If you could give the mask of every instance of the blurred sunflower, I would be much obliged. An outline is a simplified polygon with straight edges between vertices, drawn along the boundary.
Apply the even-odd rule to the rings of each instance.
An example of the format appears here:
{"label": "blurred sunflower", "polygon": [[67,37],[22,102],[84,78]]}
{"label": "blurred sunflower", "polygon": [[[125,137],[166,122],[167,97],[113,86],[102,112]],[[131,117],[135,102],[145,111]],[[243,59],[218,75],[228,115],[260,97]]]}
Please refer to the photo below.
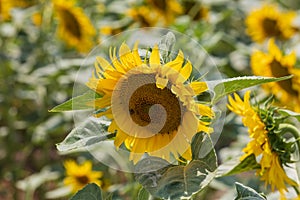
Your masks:
{"label": "blurred sunflower", "polygon": [[130,9],[129,9],[127,13],[129,17],[130,17],[136,22],[138,22],[141,27],[152,27],[156,25],[157,25],[160,16],[159,15],[157,12],[153,12],[150,7],[144,6],[139,6],[137,7],[133,7]]}
{"label": "blurred sunflower", "polygon": [[291,38],[295,33],[295,29],[292,25],[293,20],[296,16],[296,12],[289,11],[284,13],[279,11],[274,5],[265,5],[261,8],[253,11],[247,17],[245,22],[247,27],[246,32],[251,36],[254,41],[261,43],[268,38],[275,37],[276,39],[285,40]]}
{"label": "blurred sunflower", "polygon": [[38,2],[34,1],[36,0],[0,0],[0,21],[4,21],[9,20],[11,16],[10,15],[11,9],[16,8],[22,8],[31,6]]}
{"label": "blurred sunflower", "polygon": [[93,75],[87,83],[88,87],[103,95],[101,99],[96,99],[93,103],[96,109],[98,109],[96,117],[104,116],[113,119],[107,131],[117,134],[114,141],[115,146],[120,147],[123,143],[130,152],[130,159],[135,163],[139,160],[144,153],[171,161],[170,154],[177,159],[181,157],[187,160],[191,160],[192,154],[190,145],[193,137],[196,133],[202,131],[208,133],[212,133],[212,128],[209,127],[210,119],[215,115],[210,107],[194,101],[194,96],[208,90],[206,83],[197,81],[186,83],[192,72],[192,65],[189,61],[184,59],[183,53],[180,50],[175,59],[166,63],[162,62],[157,44],[152,49],[151,55],[142,60],[138,51],[138,47],[137,42],[132,50],[124,43],[119,47],[119,59],[117,59],[116,53],[116,49],[110,52],[111,65],[105,58],[98,57],[95,65],[96,75]]}
{"label": "blurred sunflower", "polygon": [[241,157],[241,161],[253,153],[257,157],[261,157],[259,163],[261,167],[257,171],[257,173],[265,183],[271,185],[273,192],[276,187],[284,199],[284,193],[287,189],[286,184],[293,186],[297,186],[297,183],[287,176],[282,165],[287,165],[287,163],[292,163],[290,157],[294,150],[288,144],[282,136],[278,134],[283,132],[278,128],[279,124],[273,117],[274,115],[274,110],[269,108],[264,111],[258,108],[253,107],[250,103],[250,91],[246,91],[244,98],[244,102],[237,94],[234,94],[234,100],[230,95],[228,108],[233,112],[241,116],[244,126],[248,127],[248,131],[249,135],[252,139],[242,151],[246,153]]}
{"label": "blurred sunflower", "polygon": [[275,95],[281,104],[289,109],[300,112],[300,69],[295,68],[296,58],[295,52],[292,52],[291,54],[284,56],[280,50],[276,45],[273,39],[270,39],[268,48],[269,52],[265,53],[260,51],[255,51],[251,57],[251,67],[254,75],[263,76],[276,77],[280,77],[290,75],[294,76],[290,79],[284,81],[268,83],[263,85],[263,88]]}
{"label": "blurred sunflower", "polygon": [[133,6],[128,10],[127,15],[133,19],[134,21],[139,23],[141,27],[148,27],[155,26],[159,25],[166,26],[172,23],[178,15],[183,13],[183,7],[176,1],[178,0],[148,0],[142,5],[137,5]]}
{"label": "blurred sunflower", "polygon": [[98,179],[102,177],[102,172],[96,171],[92,171],[92,162],[90,161],[86,161],[80,165],[78,165],[75,161],[71,160],[68,160],[64,162],[64,166],[66,170],[66,176],[64,179],[64,184],[70,186],[71,186],[73,192],[76,192],[81,189],[86,185],[89,183],[94,183],[98,185],[99,186],[101,186],[102,182]]}
{"label": "blurred sunflower", "polygon": [[0,21],[5,21],[9,19],[10,17],[10,11],[13,7],[13,5],[11,1],[12,0],[1,0],[0,3]]}
{"label": "blurred sunflower", "polygon": [[177,16],[183,12],[183,8],[180,3],[176,0],[147,0],[148,5],[152,7],[154,9],[151,11],[155,11],[160,14],[160,19],[164,19],[165,21],[165,25],[168,25],[172,23],[176,17]]}
{"label": "blurred sunflower", "polygon": [[109,25],[106,25],[102,26],[99,30],[99,32],[103,35],[115,35],[120,33],[126,28],[122,27],[114,27]]}
{"label": "blurred sunflower", "polygon": [[69,46],[74,47],[80,52],[85,53],[91,50],[94,44],[93,38],[96,34],[96,31],[88,17],[83,12],[82,8],[75,6],[75,0],[69,0],[66,1],[62,0],[53,0],[54,8],[58,22],[59,20],[58,33],[59,37],[63,39]]}

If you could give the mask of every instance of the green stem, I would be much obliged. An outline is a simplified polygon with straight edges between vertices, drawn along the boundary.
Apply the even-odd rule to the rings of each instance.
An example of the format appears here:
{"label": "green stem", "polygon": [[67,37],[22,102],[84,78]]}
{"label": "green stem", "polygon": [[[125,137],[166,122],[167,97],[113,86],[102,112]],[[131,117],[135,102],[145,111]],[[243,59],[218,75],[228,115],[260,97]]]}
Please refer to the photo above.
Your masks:
{"label": "green stem", "polygon": [[[296,140],[297,141],[295,141],[298,147],[298,153],[299,151],[298,155],[300,155],[300,130],[299,130],[293,125],[285,123],[279,125],[279,130],[291,132],[290,133],[293,135]],[[299,181],[300,179],[300,161],[299,161],[297,162],[296,163],[296,170],[298,177]],[[293,187],[298,195],[300,195],[300,190],[299,186],[293,186]]]}

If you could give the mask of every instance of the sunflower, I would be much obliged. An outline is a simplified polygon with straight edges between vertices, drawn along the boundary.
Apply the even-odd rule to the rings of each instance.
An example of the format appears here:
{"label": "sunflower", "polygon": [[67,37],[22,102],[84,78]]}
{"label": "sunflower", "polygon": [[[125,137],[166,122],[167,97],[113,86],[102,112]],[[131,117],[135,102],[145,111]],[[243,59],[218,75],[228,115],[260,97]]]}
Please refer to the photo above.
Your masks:
{"label": "sunflower", "polygon": [[133,19],[134,21],[139,23],[141,27],[148,27],[155,26],[159,25],[166,26],[172,23],[179,14],[182,14],[183,10],[183,7],[175,0],[147,0],[144,5],[133,6],[128,10],[127,15]]}
{"label": "sunflower", "polygon": [[93,41],[94,36],[96,35],[96,31],[88,17],[84,13],[80,7],[76,7],[74,0],[66,0],[68,1],[60,0],[53,0],[54,8],[58,21],[59,21],[58,32],[59,37],[63,39],[69,46],[74,47],[80,52],[85,53],[89,51],[93,46],[94,42]]}
{"label": "sunflower", "polygon": [[0,21],[4,21],[9,20],[11,16],[10,13],[13,8],[22,8],[31,6],[35,4],[36,2],[37,1],[25,0],[0,0]]}
{"label": "sunflower", "polygon": [[273,5],[264,5],[262,8],[252,11],[246,19],[247,33],[251,36],[254,41],[261,43],[268,38],[275,37],[276,39],[285,40],[291,38],[294,34],[296,29],[292,26],[292,22],[296,16],[296,13],[291,11],[287,12],[281,12]]}
{"label": "sunflower", "polygon": [[95,115],[98,117],[105,115],[107,117],[113,119],[107,131],[117,134],[114,141],[115,146],[120,147],[123,143],[130,152],[130,159],[135,163],[139,160],[144,153],[171,161],[170,153],[176,160],[181,157],[187,160],[191,160],[192,156],[190,144],[194,135],[198,132],[202,131],[208,133],[212,133],[212,128],[209,127],[209,120],[215,115],[209,106],[199,103],[194,100],[194,96],[203,92],[208,89],[205,82],[195,81],[188,83],[187,81],[191,74],[192,70],[192,65],[189,60],[185,60],[182,51],[179,51],[175,59],[164,64],[161,58],[157,44],[153,47],[150,56],[146,56],[151,52],[147,51],[145,59],[142,60],[139,54],[137,42],[132,50],[124,43],[119,47],[119,59],[117,59],[116,53],[116,49],[110,52],[111,65],[105,58],[98,57],[95,66],[95,73],[86,85],[104,96],[100,99],[96,99],[93,103],[96,109],[101,111]]}
{"label": "sunflower", "polygon": [[98,179],[102,177],[102,172],[96,171],[92,171],[92,162],[90,161],[86,161],[80,165],[78,165],[75,161],[71,160],[68,160],[64,162],[64,166],[66,170],[66,176],[64,179],[64,184],[70,186],[71,186],[73,192],[75,192],[81,189],[86,185],[89,183],[94,183],[98,185],[99,186],[101,186],[102,182]]}
{"label": "sunflower", "polygon": [[127,15],[132,18],[135,22],[138,22],[141,27],[151,27],[157,25],[157,24],[161,18],[160,14],[156,12],[153,12],[150,7],[146,6],[137,6],[139,7],[134,7],[128,10]]}
{"label": "sunflower", "polygon": [[120,33],[125,29],[122,27],[114,27],[109,25],[106,25],[102,26],[99,30],[99,32],[103,35],[115,35]]}
{"label": "sunflower", "polygon": [[183,12],[183,8],[180,3],[176,0],[148,0],[148,5],[152,7],[153,9],[153,11],[155,11],[161,15],[163,17],[160,19],[164,19],[165,21],[165,25],[171,24],[177,16]]}
{"label": "sunflower", "polygon": [[[258,110],[250,104],[250,91],[246,91],[244,98],[244,102],[235,92],[234,99],[229,95],[229,103],[228,108],[233,112],[241,116],[244,126],[248,127],[248,131],[249,135],[252,140],[248,144],[243,150],[245,154],[240,158],[243,160],[250,155],[253,154],[257,157],[261,157],[259,163],[261,167],[257,171],[257,175],[261,176],[261,180],[265,181],[265,183],[270,185],[273,192],[276,187],[282,196],[284,196],[284,191],[287,191],[286,183],[287,184],[294,186],[298,184],[287,176],[283,168],[282,153],[281,148],[279,152],[274,143],[271,143],[270,137],[275,134],[266,127],[272,127],[267,125],[262,118]],[[280,143],[283,141],[279,141],[276,137],[276,142]],[[275,127],[274,123],[272,128]]]}
{"label": "sunflower", "polygon": [[13,5],[11,1],[9,0],[1,0],[0,3],[0,21],[5,21],[9,19],[10,17],[10,11],[13,7]]}
{"label": "sunflower", "polygon": [[280,77],[290,75],[294,76],[290,79],[278,82],[268,83],[263,85],[263,88],[275,95],[281,104],[285,106],[290,109],[300,113],[300,69],[294,67],[296,60],[295,51],[288,55],[283,55],[279,48],[276,45],[273,39],[271,39],[268,48],[269,52],[265,53],[260,51],[255,51],[251,57],[251,67],[254,75],[263,76],[276,77]]}

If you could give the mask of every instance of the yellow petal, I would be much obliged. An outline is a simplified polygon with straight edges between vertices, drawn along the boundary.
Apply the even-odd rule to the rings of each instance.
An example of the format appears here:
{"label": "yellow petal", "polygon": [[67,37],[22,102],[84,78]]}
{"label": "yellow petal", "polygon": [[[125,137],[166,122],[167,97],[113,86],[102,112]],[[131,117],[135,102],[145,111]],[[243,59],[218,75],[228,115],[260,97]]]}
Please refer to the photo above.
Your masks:
{"label": "yellow petal", "polygon": [[104,95],[102,98],[98,98],[91,102],[88,102],[87,105],[92,106],[94,106],[94,108],[99,109],[107,107],[111,105],[111,96],[107,95]]}
{"label": "yellow petal", "polygon": [[277,61],[281,60],[282,56],[282,54],[280,50],[276,44],[275,45],[275,41],[272,37],[272,39],[270,39],[268,48],[270,53],[270,54],[274,56],[276,60],[279,60]]}
{"label": "yellow petal", "polygon": [[111,94],[114,89],[116,84],[117,84],[117,80],[107,79],[102,79],[99,82],[98,86],[97,84],[97,88],[98,88],[103,91],[107,93]]}
{"label": "yellow petal", "polygon": [[113,69],[113,68],[110,64],[105,58],[98,56],[97,58],[96,56],[97,63],[99,63],[104,72],[106,69]]}
{"label": "yellow petal", "polygon": [[184,159],[188,160],[192,160],[192,154],[191,147],[190,147],[181,155]]}
{"label": "yellow petal", "polygon": [[208,88],[206,83],[204,82],[199,82],[193,81],[195,82],[191,82],[189,85],[194,91],[196,95],[197,95],[207,90]]}
{"label": "yellow petal", "polygon": [[157,45],[155,45],[152,50],[152,52],[150,56],[150,65],[160,65],[160,57],[159,50]]}
{"label": "yellow petal", "polygon": [[116,54],[116,48],[110,48],[110,59],[115,69],[120,72],[124,74],[126,73],[125,67],[118,61]]}
{"label": "yellow petal", "polygon": [[169,62],[164,65],[165,67],[169,67],[179,72],[182,66],[184,59],[184,55],[182,51],[180,50],[177,56],[174,60]]}
{"label": "yellow petal", "polygon": [[126,133],[125,133],[120,129],[118,128],[117,134],[114,141],[114,145],[117,147],[118,147],[124,142],[127,137],[128,137]]}
{"label": "yellow petal", "polygon": [[212,109],[208,106],[201,104],[197,104],[198,107],[198,111],[201,116],[207,116],[211,118],[214,116],[214,113]]}
{"label": "yellow petal", "polygon": [[118,127],[115,121],[116,120],[112,120],[112,121],[109,127],[108,128],[108,132],[113,133],[118,130]]}
{"label": "yellow petal", "polygon": [[184,66],[180,71],[181,76],[178,77],[178,81],[180,82],[184,82],[190,77],[192,70],[192,65],[189,60],[188,62],[187,60],[187,62]]}
{"label": "yellow petal", "polygon": [[135,67],[136,67],[135,60],[131,52],[131,50],[128,46],[127,44],[123,43],[122,44],[120,47],[119,52],[120,59],[123,66],[126,70],[129,70]]}
{"label": "yellow petal", "polygon": [[156,84],[157,88],[164,89],[168,83],[168,79],[162,78],[161,77],[157,77],[156,80]]}
{"label": "yellow petal", "polygon": [[132,53],[133,56],[136,64],[138,66],[142,65],[143,63],[138,52],[138,40],[134,45],[134,47]]}

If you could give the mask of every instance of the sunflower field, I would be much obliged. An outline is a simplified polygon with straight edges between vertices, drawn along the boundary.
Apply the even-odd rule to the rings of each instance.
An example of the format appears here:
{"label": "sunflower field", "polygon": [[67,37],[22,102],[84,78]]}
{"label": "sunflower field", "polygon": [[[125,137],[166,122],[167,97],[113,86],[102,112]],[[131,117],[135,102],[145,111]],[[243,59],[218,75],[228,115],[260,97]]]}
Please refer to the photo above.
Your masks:
{"label": "sunflower field", "polygon": [[252,0],[88,0],[0,0],[0,200],[38,200],[49,199],[66,200],[158,200],[162,199],[223,200],[300,200],[300,0]]}

